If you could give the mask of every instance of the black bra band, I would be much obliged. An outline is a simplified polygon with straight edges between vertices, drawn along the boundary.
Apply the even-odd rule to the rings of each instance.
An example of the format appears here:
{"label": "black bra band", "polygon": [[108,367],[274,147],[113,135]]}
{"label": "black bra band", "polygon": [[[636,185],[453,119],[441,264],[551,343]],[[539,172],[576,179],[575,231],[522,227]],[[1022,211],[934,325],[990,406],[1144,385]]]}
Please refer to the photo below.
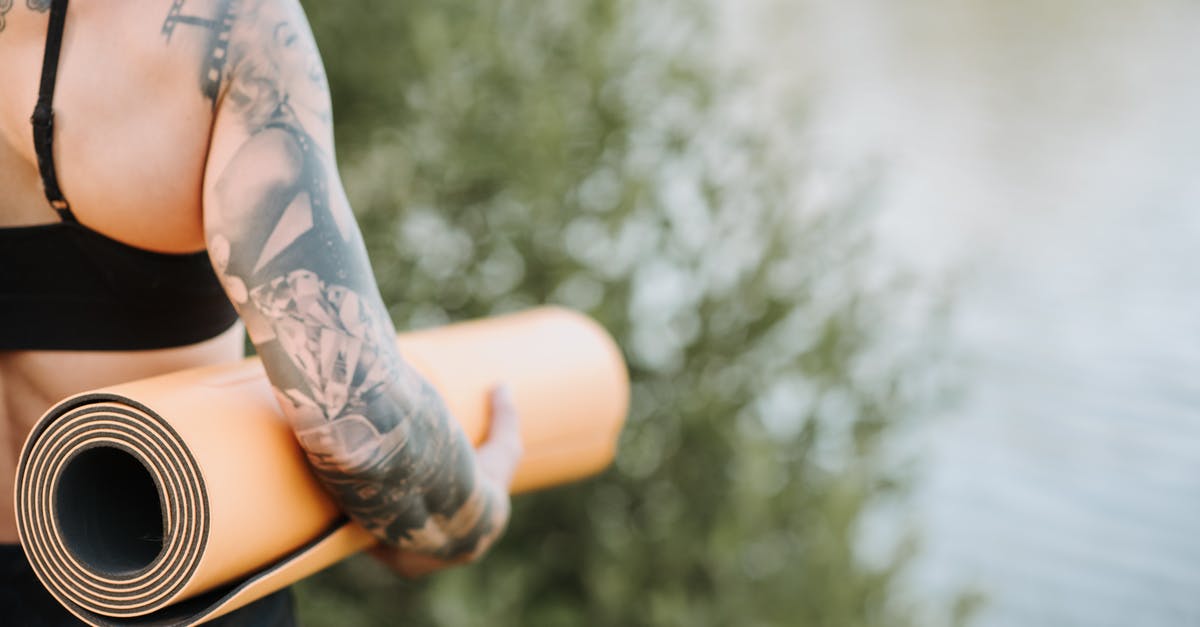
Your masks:
{"label": "black bra band", "polygon": [[31,120],[33,128],[33,139],[44,190],[47,199],[63,221],[77,222],[58,184],[53,153],[53,136],[54,120],[53,99],[63,35],[68,0],[53,0],[50,13],[38,99]]}
{"label": "black bra band", "polygon": [[[39,171],[47,200],[60,216],[60,222],[0,228],[0,350],[64,350],[109,351],[147,350],[191,345],[215,337],[236,324],[237,316],[222,288],[206,253],[165,254],[134,247],[92,230],[75,219],[58,183],[53,155],[54,109],[53,99],[67,12],[68,0],[52,0],[38,99],[31,121]],[[0,624],[29,624],[6,613],[0,616]],[[3,603],[5,583],[0,579],[0,608],[11,609]],[[0,7],[11,5],[13,0],[0,0]]]}

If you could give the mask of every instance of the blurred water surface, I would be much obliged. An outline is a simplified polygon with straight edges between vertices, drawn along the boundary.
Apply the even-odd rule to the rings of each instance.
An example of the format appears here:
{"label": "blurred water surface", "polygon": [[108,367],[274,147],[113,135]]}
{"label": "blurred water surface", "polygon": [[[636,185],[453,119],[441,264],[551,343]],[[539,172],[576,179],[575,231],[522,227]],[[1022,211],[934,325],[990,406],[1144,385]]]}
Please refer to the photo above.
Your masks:
{"label": "blurred water surface", "polygon": [[817,162],[878,161],[884,174],[877,227],[881,241],[899,261],[951,286],[950,343],[961,397],[937,420],[924,421],[910,440],[922,467],[908,512],[894,511],[867,536],[882,534],[909,516],[922,534],[922,550],[908,575],[907,590],[918,599],[949,599],[966,587],[979,591],[986,600],[976,624],[987,626],[1169,626],[1200,623],[1200,378],[1200,301],[1195,274],[1200,257],[1199,107],[1200,6],[1186,2],[1047,2],[809,0],[788,2],[725,3],[728,49],[762,72],[767,99],[789,84],[806,84],[813,98],[810,132]]}

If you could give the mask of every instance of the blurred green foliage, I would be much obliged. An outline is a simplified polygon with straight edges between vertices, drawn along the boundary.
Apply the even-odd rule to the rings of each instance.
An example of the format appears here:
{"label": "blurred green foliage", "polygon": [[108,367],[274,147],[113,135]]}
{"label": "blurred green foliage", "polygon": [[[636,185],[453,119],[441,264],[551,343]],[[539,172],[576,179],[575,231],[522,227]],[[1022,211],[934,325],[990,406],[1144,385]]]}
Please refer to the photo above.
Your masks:
{"label": "blurred green foliage", "polygon": [[584,0],[568,3],[358,0],[353,3],[306,3],[334,92],[340,162],[384,295],[399,328],[421,327],[555,301],[588,312],[609,328],[628,355],[633,381],[633,406],[615,467],[595,480],[515,499],[511,531],[483,562],[416,582],[399,581],[366,558],[349,561],[300,585],[301,614],[308,625],[906,625],[913,619],[893,591],[905,550],[867,561],[856,550],[864,510],[897,494],[897,475],[876,453],[890,425],[910,414],[915,395],[904,382],[905,358],[879,348],[893,288],[873,276],[862,209],[870,206],[869,184],[829,182],[808,165],[787,124],[767,131],[739,95],[740,78],[717,63],[706,5],[680,1]]}

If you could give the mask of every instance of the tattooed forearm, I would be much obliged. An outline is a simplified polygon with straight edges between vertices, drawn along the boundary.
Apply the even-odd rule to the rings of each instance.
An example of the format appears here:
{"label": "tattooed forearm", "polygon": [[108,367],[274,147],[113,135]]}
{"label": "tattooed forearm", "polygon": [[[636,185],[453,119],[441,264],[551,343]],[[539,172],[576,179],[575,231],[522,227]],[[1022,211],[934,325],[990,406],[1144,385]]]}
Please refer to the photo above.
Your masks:
{"label": "tattooed forearm", "polygon": [[[271,321],[276,338],[264,348],[264,358],[290,365],[291,375],[276,382],[280,402],[292,420],[298,437],[315,471],[357,521],[390,541],[446,558],[473,550],[482,538],[496,531],[489,496],[476,489],[472,453],[460,433],[447,428],[447,412],[437,393],[403,364],[392,349],[392,328],[384,322],[387,313],[345,286],[327,283],[315,271],[304,269],[253,286],[248,293],[248,304]],[[312,265],[326,275],[338,275],[338,262]]]}
{"label": "tattooed forearm", "polygon": [[[372,277],[361,239],[340,187],[333,162],[327,85],[317,52],[298,6],[281,7],[283,0],[230,0],[225,77],[215,100],[231,138],[220,167],[211,167],[206,186],[206,226],[212,258],[262,357],[281,406],[289,418],[315,472],[349,515],[392,545],[448,558],[476,552],[500,531],[506,514],[491,482],[481,481],[470,445],[436,393],[397,353],[394,331]],[[165,25],[190,24],[177,0]]]}

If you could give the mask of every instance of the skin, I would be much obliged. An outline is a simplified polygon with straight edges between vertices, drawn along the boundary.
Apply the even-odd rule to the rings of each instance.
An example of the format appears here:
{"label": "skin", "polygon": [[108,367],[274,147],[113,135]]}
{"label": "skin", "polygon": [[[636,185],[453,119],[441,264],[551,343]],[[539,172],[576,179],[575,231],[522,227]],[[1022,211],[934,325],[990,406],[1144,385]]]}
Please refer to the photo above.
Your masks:
{"label": "skin", "polygon": [[[492,430],[486,442],[474,451],[438,395],[401,357],[335,165],[329,96],[320,57],[301,9],[294,0],[200,0],[129,2],[74,1],[69,9],[56,97],[55,151],[60,183],[80,223],[127,244],[160,252],[191,252],[205,248],[261,356],[277,397],[317,475],[344,510],[383,541],[375,555],[401,574],[414,576],[479,557],[503,531],[509,512],[507,489],[521,452],[516,415],[506,392],[494,394]],[[16,455],[32,423],[55,401],[79,391],[186,367],[241,359],[242,325],[197,345],[151,351],[100,352],[0,351],[0,489],[10,490]],[[41,192],[28,122],[38,83],[48,0],[0,0],[0,83],[6,86],[0,113],[0,227],[57,221]],[[16,541],[10,500],[0,498],[0,542]]]}

